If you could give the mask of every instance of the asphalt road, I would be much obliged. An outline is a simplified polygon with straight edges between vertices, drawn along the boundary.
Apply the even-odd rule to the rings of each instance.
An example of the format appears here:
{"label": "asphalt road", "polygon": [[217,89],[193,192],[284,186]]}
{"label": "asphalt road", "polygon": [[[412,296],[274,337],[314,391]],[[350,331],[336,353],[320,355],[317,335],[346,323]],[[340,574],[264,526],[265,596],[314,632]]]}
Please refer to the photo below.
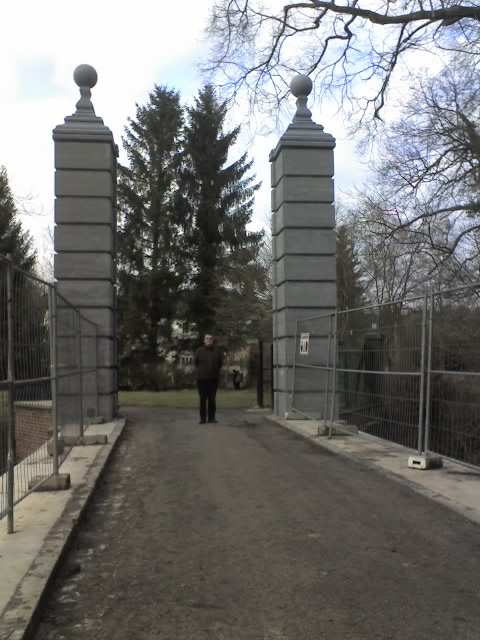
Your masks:
{"label": "asphalt road", "polygon": [[204,640],[384,640],[414,638],[418,640],[477,640],[480,636],[480,529],[475,524],[362,465],[310,445],[258,415],[218,409],[219,425],[197,425],[197,415],[187,411],[136,409],[124,411],[129,421],[81,530],[75,547],[53,592],[36,640]]}

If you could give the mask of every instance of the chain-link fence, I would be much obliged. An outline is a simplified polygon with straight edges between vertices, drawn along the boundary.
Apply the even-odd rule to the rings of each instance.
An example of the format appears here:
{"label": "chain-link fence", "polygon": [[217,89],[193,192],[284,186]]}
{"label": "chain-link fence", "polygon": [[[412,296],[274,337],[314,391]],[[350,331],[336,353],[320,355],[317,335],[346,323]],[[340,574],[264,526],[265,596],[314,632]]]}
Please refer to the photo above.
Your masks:
{"label": "chain-link fence", "polygon": [[7,515],[9,533],[13,530],[13,506],[48,478],[57,473],[61,462],[81,435],[89,419],[97,414],[96,327],[57,294],[55,287],[17,268],[10,259],[0,255],[0,519]]}
{"label": "chain-link fence", "polygon": [[355,427],[359,434],[377,437],[414,449],[419,453],[433,452],[475,467],[480,466],[480,284],[392,303],[339,312],[298,321],[292,389],[292,410],[314,418],[319,418],[338,429]]}

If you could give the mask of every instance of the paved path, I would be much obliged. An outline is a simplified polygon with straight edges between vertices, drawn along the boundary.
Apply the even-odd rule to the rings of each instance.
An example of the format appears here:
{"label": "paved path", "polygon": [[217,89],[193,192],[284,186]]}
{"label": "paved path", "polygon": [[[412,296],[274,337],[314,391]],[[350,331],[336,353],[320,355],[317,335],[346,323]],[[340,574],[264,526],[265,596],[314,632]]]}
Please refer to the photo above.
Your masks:
{"label": "paved path", "polygon": [[480,539],[478,525],[358,463],[313,446],[255,414],[219,412],[220,425],[198,425],[193,412],[131,409],[125,412],[128,422],[65,567],[49,603],[36,640],[159,640],[329,640],[446,639],[478,640],[480,633]]}

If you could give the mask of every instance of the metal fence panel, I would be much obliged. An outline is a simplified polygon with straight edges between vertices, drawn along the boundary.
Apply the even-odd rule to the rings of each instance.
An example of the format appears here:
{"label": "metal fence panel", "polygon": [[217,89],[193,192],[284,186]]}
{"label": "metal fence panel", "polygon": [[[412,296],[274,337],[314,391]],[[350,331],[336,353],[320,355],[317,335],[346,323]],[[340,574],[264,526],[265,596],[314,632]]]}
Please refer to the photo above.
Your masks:
{"label": "metal fence panel", "polygon": [[97,386],[98,382],[97,369],[97,326],[80,315],[80,324],[81,346],[80,350],[81,358],[81,389],[83,422],[86,428],[98,414],[98,399]]}
{"label": "metal fence panel", "polygon": [[332,402],[334,397],[333,380],[333,368],[335,363],[334,352],[334,342],[336,314],[327,314],[297,321],[297,336],[294,348],[294,368],[291,381],[292,395],[292,411],[314,418],[328,419],[334,409]]}
{"label": "metal fence panel", "polygon": [[23,497],[28,494],[37,483],[53,474],[54,470],[53,458],[48,452],[48,443],[52,438],[51,410],[52,406],[50,370],[49,304],[48,285],[20,271],[9,261],[2,259],[0,263],[0,309],[1,319],[0,342],[0,412],[1,420],[0,459],[2,466],[2,491],[0,499],[0,517],[8,513],[10,531],[13,516],[12,507]]}
{"label": "metal fence panel", "polygon": [[13,506],[46,479],[57,473],[60,462],[64,459],[89,423],[98,414],[97,363],[98,342],[96,326],[84,317],[62,297],[58,295],[54,286],[18,269],[9,258],[0,255],[0,519],[7,515],[8,531],[13,532]]}
{"label": "metal fence panel", "polygon": [[339,313],[337,332],[338,364],[337,368],[339,397],[339,417],[356,426],[363,433],[386,439],[413,449],[418,446],[422,377],[424,370],[422,363],[422,349],[425,343],[425,319],[424,298],[415,298],[394,303]]}
{"label": "metal fence panel", "polygon": [[77,310],[62,296],[57,295],[56,310],[56,320],[57,382],[57,402],[58,422],[60,434],[67,442],[77,439],[83,435],[83,416],[81,408],[81,326],[80,317]]}
{"label": "metal fence panel", "polygon": [[7,266],[5,262],[0,261],[0,517],[6,514],[7,508],[7,465],[9,437],[9,405],[8,380],[8,333],[7,310]]}
{"label": "metal fence panel", "polygon": [[325,420],[338,426],[352,425],[358,429],[359,434],[378,437],[424,453],[436,453],[470,466],[480,467],[480,283],[449,291],[437,292],[426,296],[336,313],[298,321],[292,380],[292,409],[308,416]]}
{"label": "metal fence panel", "polygon": [[430,313],[432,330],[430,340],[430,359],[428,386],[430,390],[427,407],[427,419],[426,448],[441,455],[475,466],[480,468],[480,284],[432,294]]}

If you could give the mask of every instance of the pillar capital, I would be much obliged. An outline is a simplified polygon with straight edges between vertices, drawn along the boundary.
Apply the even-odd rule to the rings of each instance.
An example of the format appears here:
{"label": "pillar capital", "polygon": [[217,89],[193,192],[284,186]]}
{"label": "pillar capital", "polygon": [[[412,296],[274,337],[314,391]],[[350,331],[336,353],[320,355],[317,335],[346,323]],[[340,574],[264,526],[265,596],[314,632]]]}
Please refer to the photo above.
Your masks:
{"label": "pillar capital", "polygon": [[[83,64],[77,67],[74,72],[73,77],[80,90],[80,98],[76,104],[76,111],[71,115],[65,117],[64,123],[57,126],[53,131],[53,139],[57,141],[76,140],[114,143],[113,135],[110,129],[104,125],[103,119],[95,114],[94,106],[91,100],[91,89],[96,85],[97,79],[97,72],[91,65]],[[118,150],[116,149],[116,155],[118,155]]]}
{"label": "pillar capital", "polygon": [[293,119],[280,139],[277,145],[270,153],[270,162],[276,159],[283,148],[320,148],[333,149],[335,146],[335,139],[332,135],[325,132],[324,127],[320,124],[315,123],[312,119],[312,114],[307,105],[308,98],[312,89],[312,81],[308,76],[301,74],[297,74],[291,81],[290,88],[293,95],[297,98],[296,103],[296,111]]}

